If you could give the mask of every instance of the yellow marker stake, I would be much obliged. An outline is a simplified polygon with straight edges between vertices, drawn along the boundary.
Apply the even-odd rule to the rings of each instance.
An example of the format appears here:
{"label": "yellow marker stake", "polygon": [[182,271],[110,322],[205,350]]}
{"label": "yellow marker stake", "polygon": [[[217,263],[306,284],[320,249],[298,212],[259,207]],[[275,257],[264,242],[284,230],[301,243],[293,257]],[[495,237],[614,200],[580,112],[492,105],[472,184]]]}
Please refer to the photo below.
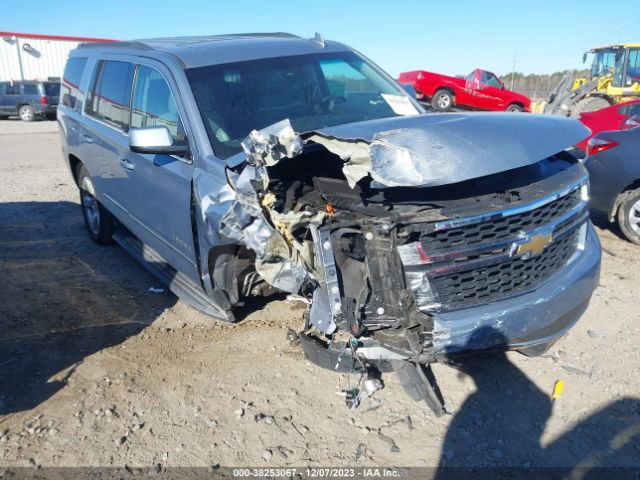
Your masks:
{"label": "yellow marker stake", "polygon": [[564,388],[564,382],[561,380],[557,380],[555,383],[552,395],[551,396],[551,400],[555,400],[559,398]]}

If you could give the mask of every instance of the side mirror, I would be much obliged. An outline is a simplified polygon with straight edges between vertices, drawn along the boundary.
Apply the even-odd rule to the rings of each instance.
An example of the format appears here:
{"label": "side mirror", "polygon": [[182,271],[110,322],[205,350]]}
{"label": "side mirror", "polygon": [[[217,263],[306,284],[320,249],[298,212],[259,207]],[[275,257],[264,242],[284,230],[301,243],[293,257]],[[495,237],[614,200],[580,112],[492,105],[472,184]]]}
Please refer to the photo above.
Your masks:
{"label": "side mirror", "polygon": [[174,145],[173,139],[167,127],[163,125],[134,128],[129,129],[129,144],[130,150],[136,153],[149,154],[158,154],[184,156],[189,154],[189,148],[185,145]]}
{"label": "side mirror", "polygon": [[417,95],[417,93],[413,86],[410,84],[401,84],[401,86],[407,93],[411,98],[416,99]]}
{"label": "side mirror", "polygon": [[587,58],[587,53],[585,53],[587,52],[583,53],[582,58],[582,62],[585,63]]}

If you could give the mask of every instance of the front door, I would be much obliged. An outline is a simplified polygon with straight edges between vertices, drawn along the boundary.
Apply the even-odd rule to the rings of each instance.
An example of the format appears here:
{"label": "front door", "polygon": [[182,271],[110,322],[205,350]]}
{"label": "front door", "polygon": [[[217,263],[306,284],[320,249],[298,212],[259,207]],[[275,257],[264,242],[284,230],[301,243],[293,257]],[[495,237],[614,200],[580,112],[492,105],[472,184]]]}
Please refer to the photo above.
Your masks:
{"label": "front door", "polygon": [[[9,83],[5,83],[0,87],[0,111],[5,114],[17,114],[17,107],[19,103],[21,96],[20,89],[20,85],[16,83],[13,84]],[[1,91],[4,87],[4,95]]]}
{"label": "front door", "polygon": [[[140,154],[129,151],[120,161],[129,178],[124,191],[122,200],[134,221],[139,225],[135,233],[145,242],[161,254],[165,260],[199,284],[200,280],[196,260],[191,219],[191,182],[193,174],[192,159],[166,155]],[[174,90],[167,79],[172,77],[163,65],[149,60],[149,64],[138,65],[134,83],[131,106],[131,128],[162,125],[169,129],[175,144],[188,143]]]}
{"label": "front door", "polygon": [[507,106],[504,97],[503,85],[494,73],[482,70],[482,79],[477,94],[478,98],[481,100],[483,109],[492,110],[505,110]]}

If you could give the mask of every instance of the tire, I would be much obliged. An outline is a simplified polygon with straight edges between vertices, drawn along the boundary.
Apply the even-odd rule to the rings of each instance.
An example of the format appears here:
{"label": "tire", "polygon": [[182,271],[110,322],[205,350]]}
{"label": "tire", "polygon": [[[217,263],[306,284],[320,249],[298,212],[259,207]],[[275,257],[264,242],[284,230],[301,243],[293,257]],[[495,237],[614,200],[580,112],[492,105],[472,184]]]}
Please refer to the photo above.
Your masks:
{"label": "tire", "polygon": [[640,245],[640,189],[635,190],[624,193],[625,198],[620,204],[617,215],[617,220],[621,230],[625,237],[630,241],[636,244]]}
{"label": "tire", "polygon": [[4,115],[0,115],[0,120],[5,120],[9,118],[9,116]]}
{"label": "tire", "polygon": [[454,104],[454,99],[452,94],[447,90],[442,89],[435,92],[431,100],[431,105],[434,110],[441,112],[448,111]]}
{"label": "tire", "polygon": [[54,121],[58,118],[57,117],[56,114],[48,114],[45,116],[47,120]]}
{"label": "tire", "polygon": [[520,105],[516,104],[511,104],[507,107],[506,111],[509,112],[524,112],[524,108]]}
{"label": "tire", "polygon": [[80,192],[80,201],[84,222],[90,237],[97,244],[105,245],[113,243],[113,234],[115,230],[115,224],[110,214],[98,201],[95,196],[95,187],[92,180],[85,167],[80,163],[77,170],[77,175]]}
{"label": "tire", "polygon": [[606,99],[602,97],[593,96],[591,97],[584,98],[576,103],[571,109],[570,117],[575,118],[579,117],[580,113],[586,112],[590,112],[602,109],[607,107],[612,104]]}
{"label": "tire", "polygon": [[35,117],[35,114],[32,107],[29,105],[25,105],[21,106],[18,113],[22,121],[29,122],[33,121]]}

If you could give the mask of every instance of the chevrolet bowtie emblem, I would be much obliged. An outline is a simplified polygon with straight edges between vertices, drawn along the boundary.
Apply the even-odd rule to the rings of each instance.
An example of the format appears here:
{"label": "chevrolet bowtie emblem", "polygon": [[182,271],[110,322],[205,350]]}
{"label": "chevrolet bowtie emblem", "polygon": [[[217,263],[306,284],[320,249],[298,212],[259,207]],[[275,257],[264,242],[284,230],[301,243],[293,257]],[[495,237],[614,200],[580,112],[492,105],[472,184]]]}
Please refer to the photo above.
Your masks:
{"label": "chevrolet bowtie emblem", "polygon": [[518,245],[516,252],[518,254],[525,254],[530,252],[531,255],[537,255],[541,253],[544,249],[552,240],[552,232],[547,234],[541,234],[530,237],[528,241],[524,243]]}

